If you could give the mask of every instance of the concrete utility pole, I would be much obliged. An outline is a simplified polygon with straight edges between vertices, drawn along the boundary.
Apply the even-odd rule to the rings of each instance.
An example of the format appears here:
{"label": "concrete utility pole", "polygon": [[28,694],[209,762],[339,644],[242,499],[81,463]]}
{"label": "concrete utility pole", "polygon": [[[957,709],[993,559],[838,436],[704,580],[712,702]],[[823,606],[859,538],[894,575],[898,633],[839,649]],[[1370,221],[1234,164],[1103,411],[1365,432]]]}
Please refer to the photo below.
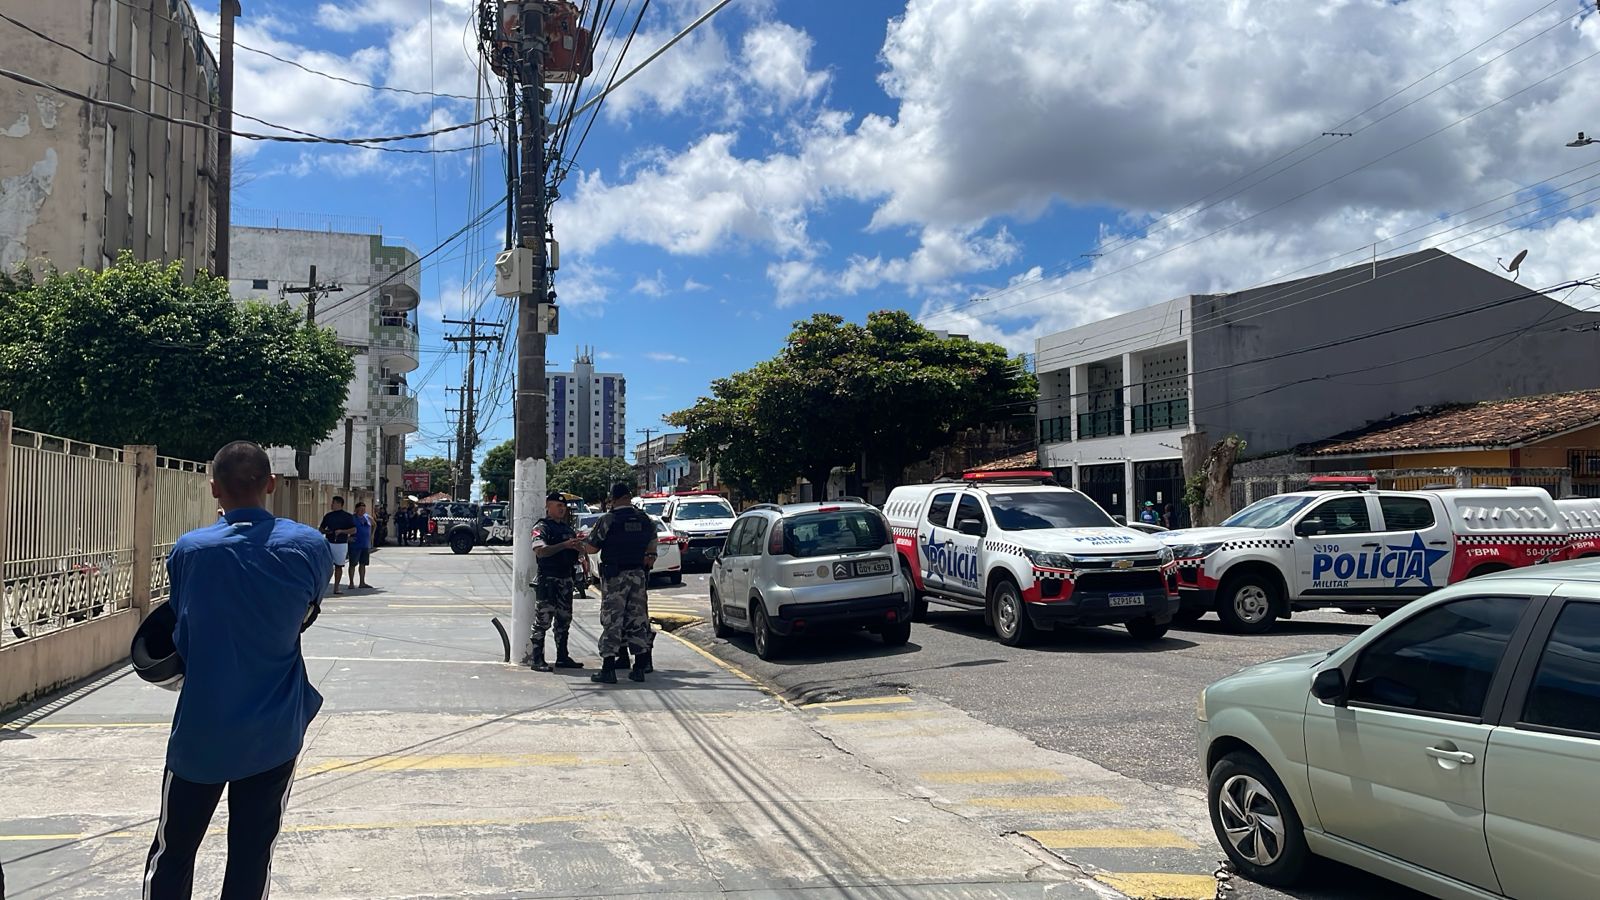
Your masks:
{"label": "concrete utility pole", "polygon": [[479,334],[478,329],[482,326],[499,329],[499,323],[478,320],[474,317],[468,320],[442,320],[443,324],[464,326],[470,329],[466,335],[447,336],[444,340],[450,343],[466,343],[468,348],[468,359],[464,387],[460,389],[462,414],[461,427],[458,432],[457,475],[454,480],[453,493],[460,499],[469,499],[471,494],[473,453],[478,441],[476,426],[476,393],[475,374],[478,343],[501,342],[500,334]]}
{"label": "concrete utility pole", "polygon": [[[215,256],[215,274],[224,279],[228,278],[230,265],[231,191],[232,161],[230,133],[233,117],[234,18],[243,15],[239,0],[222,0],[220,7],[220,54],[218,78],[218,87],[220,108],[218,112],[218,203]],[[132,65],[136,70],[139,62],[135,60]]]}
{"label": "concrete utility pole", "polygon": [[[320,284],[317,280],[317,268],[313,263],[309,268],[307,285],[303,287],[284,287],[281,292],[284,295],[293,294],[304,295],[306,306],[306,322],[308,327],[316,326],[316,303],[321,297],[334,292],[342,292],[343,288],[336,283]],[[310,462],[313,448],[309,447],[296,448],[296,477],[303,480],[310,480]]]}
{"label": "concrete utility pole", "polygon": [[527,662],[531,657],[531,629],[535,606],[533,549],[527,537],[532,533],[546,488],[548,399],[545,385],[546,340],[538,318],[548,295],[546,168],[545,148],[546,128],[544,69],[547,47],[544,33],[546,7],[542,0],[505,0],[518,6],[519,50],[517,77],[521,91],[521,136],[517,206],[517,235],[520,246],[532,252],[532,289],[518,297],[518,359],[515,407],[514,535],[512,660]]}
{"label": "concrete utility pole", "polygon": [[651,458],[652,454],[651,439],[656,430],[652,428],[641,428],[636,431],[643,434],[645,439],[644,484],[641,489],[645,491],[654,491],[651,469]]}
{"label": "concrete utility pole", "polygon": [[343,471],[342,486],[344,491],[349,492],[351,488],[352,476],[352,453],[354,418],[349,416],[345,419],[344,440]]}

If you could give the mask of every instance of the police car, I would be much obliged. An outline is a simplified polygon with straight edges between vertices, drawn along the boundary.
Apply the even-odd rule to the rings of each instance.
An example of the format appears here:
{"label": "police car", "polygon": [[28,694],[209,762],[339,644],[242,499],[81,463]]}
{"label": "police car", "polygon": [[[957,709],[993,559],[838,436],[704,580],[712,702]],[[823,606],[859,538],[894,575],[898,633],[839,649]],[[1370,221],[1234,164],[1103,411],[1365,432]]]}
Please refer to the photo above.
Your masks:
{"label": "police car", "polygon": [[1159,535],[1177,555],[1182,608],[1177,621],[1191,623],[1213,609],[1226,627],[1239,633],[1263,633],[1294,612],[1332,606],[1354,613],[1386,613],[1444,585],[1493,572],[1567,557],[1570,529],[1549,494],[1538,488],[1488,488],[1405,491],[1377,490],[1372,476],[1321,476],[1310,479],[1311,490],[1277,495],[1257,501],[1215,527],[1177,530]]}
{"label": "police car", "polygon": [[1600,498],[1568,498],[1556,501],[1556,506],[1569,530],[1569,544],[1564,558],[1572,559],[1600,557]]}
{"label": "police car", "polygon": [[1049,471],[969,473],[961,479],[895,488],[884,505],[904,567],[910,572],[918,598],[913,613],[920,619],[932,602],[961,609],[980,610],[1004,644],[1023,645],[1039,631],[1074,625],[1123,624],[1135,638],[1154,640],[1164,636],[1179,604],[1173,553],[1158,539],[1120,526],[1084,493],[1057,485]]}
{"label": "police car", "polygon": [[668,501],[661,515],[679,537],[683,564],[710,563],[705,551],[723,547],[737,515],[726,498],[713,491],[693,491],[674,494]]}

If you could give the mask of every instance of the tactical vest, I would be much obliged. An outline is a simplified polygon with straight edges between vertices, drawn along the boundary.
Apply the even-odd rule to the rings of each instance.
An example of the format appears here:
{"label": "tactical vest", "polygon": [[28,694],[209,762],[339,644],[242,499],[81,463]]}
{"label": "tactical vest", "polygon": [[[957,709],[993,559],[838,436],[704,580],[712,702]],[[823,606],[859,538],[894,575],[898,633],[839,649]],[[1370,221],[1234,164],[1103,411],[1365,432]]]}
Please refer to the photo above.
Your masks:
{"label": "tactical vest", "polygon": [[602,564],[609,569],[616,570],[640,569],[644,567],[645,553],[650,541],[656,537],[655,526],[647,516],[632,507],[624,507],[610,512],[611,521],[605,533],[601,556]]}
{"label": "tactical vest", "polygon": [[[556,553],[537,559],[537,568],[541,574],[570,579],[578,562],[578,550],[569,550]],[[543,518],[537,524],[542,530],[543,542],[549,547],[569,540],[576,536],[576,532],[567,522]]]}

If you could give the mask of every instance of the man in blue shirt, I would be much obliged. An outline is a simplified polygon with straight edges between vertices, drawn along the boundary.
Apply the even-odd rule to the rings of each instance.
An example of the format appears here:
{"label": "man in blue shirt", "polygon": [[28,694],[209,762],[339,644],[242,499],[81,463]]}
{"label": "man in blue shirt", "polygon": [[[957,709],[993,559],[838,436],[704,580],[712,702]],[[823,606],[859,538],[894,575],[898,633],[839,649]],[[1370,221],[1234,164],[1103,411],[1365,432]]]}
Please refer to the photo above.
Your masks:
{"label": "man in blue shirt", "polygon": [[266,898],[273,850],[306,730],[323,700],[308,680],[299,635],[316,616],[333,564],[328,544],[316,529],[273,516],[264,506],[276,485],[265,450],[242,440],[219,450],[211,467],[211,488],[224,513],[223,521],[182,535],[166,560],[177,622],[173,639],[186,671],[169,739],[159,824],[146,862],[144,900],[187,900],[191,894],[195,856],[226,785],[229,805],[228,856],[221,897],[226,900]]}
{"label": "man in blue shirt", "polygon": [[358,502],[354,509],[355,534],[351,537],[348,559],[348,580],[353,590],[357,585],[358,567],[360,579],[359,588],[370,589],[366,576],[372,546],[373,520],[366,510],[365,502]]}

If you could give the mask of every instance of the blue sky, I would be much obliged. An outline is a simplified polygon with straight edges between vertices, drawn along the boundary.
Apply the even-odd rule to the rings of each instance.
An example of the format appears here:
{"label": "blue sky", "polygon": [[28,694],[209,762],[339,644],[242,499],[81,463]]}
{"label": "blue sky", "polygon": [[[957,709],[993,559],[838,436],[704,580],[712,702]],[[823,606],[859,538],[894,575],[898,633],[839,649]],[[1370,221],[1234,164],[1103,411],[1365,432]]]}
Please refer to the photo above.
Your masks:
{"label": "blue sky", "polygon": [[[1578,0],[1455,0],[1428,8],[1360,0],[1311,5],[1280,0],[1213,5],[1097,0],[739,0],[606,102],[552,213],[561,250],[562,334],[550,341],[551,368],[565,368],[579,346],[595,347],[601,368],[628,376],[630,433],[694,402],[711,381],[776,353],[793,320],[824,310],[858,320],[873,309],[905,308],[931,325],[1030,350],[1036,336],[1186,293],[1242,289],[1367,258],[1437,245],[1481,265],[1531,247],[1524,279],[1540,285],[1588,274],[1597,237],[1583,191],[1600,169],[1547,180],[1591,160],[1561,146],[1578,128],[1600,129],[1588,98],[1600,33]],[[234,197],[238,207],[367,217],[426,251],[498,197],[499,153],[423,156],[272,145],[242,150],[247,183]],[[468,0],[251,0],[239,40],[329,73],[412,90],[475,95],[476,61],[463,46]],[[473,119],[474,102],[372,91],[327,80],[240,52],[239,110],[326,135],[397,133]],[[424,364],[413,377],[424,419],[412,453],[443,452],[448,387],[460,384],[461,356],[443,350],[441,316],[504,315],[479,272],[502,242],[501,215],[442,253],[424,271]],[[655,0],[625,65],[642,57],[710,4],[710,0]],[[509,387],[499,383],[483,447],[510,436]],[[1527,205],[1468,207],[1517,190]],[[441,147],[473,142],[470,130],[439,139]],[[601,38],[600,71],[610,71],[609,37]],[[209,24],[214,1],[197,5]]]}

